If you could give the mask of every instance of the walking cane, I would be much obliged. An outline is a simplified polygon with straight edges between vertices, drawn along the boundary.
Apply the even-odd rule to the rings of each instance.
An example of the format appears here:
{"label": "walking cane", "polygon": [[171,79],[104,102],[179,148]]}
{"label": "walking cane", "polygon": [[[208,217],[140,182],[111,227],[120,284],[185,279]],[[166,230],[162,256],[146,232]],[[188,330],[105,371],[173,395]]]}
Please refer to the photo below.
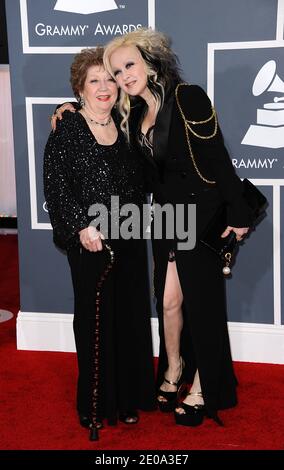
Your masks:
{"label": "walking cane", "polygon": [[101,291],[102,286],[108,274],[111,270],[113,266],[115,257],[114,256],[114,251],[112,250],[110,245],[103,241],[104,248],[108,249],[110,259],[96,286],[96,303],[95,324],[94,347],[94,357],[93,380],[92,409],[92,414],[90,430],[90,440],[95,441],[99,439],[99,434],[97,426],[97,414],[99,389],[99,337],[100,315]]}

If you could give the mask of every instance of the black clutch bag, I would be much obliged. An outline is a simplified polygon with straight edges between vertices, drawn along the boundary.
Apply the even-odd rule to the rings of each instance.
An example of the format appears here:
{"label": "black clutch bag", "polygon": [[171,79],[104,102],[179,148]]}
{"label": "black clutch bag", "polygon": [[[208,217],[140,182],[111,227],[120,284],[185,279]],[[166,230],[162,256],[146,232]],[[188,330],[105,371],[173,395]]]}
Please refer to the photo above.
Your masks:
{"label": "black clutch bag", "polygon": [[[234,232],[231,232],[226,238],[221,238],[221,235],[225,230],[228,225],[227,220],[226,205],[222,205],[211,220],[201,236],[200,241],[201,243],[216,253],[225,264],[223,271],[224,274],[230,274],[230,264],[234,250],[235,250],[238,243]],[[256,221],[263,212],[267,204],[267,200],[257,187],[252,184],[247,178],[242,181],[243,187],[243,195],[249,207],[251,208],[253,221],[252,225],[254,225]]]}

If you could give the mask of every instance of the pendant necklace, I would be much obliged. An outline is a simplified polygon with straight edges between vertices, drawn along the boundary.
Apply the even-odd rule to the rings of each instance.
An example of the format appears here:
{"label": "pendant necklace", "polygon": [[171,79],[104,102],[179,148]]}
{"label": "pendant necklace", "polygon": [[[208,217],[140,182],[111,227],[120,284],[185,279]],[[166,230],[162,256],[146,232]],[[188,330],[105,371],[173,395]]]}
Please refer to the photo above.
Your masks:
{"label": "pendant necklace", "polygon": [[101,123],[90,117],[88,115],[84,109],[85,116],[87,121],[91,124],[99,125],[103,127],[108,126],[110,123],[112,118],[111,114],[109,117],[107,121],[108,122],[102,123]]}

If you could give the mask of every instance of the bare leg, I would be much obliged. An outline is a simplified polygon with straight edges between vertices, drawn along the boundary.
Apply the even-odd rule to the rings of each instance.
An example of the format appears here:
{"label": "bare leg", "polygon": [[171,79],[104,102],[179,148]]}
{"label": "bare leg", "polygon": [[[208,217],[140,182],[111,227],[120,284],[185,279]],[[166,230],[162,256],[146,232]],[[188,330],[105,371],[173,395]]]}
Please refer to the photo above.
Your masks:
{"label": "bare leg", "polygon": [[[169,262],[168,264],[165,285],[163,304],[163,311],[165,343],[168,361],[168,368],[165,374],[165,378],[170,381],[176,382],[179,378],[181,373],[180,348],[180,336],[183,324],[182,309],[183,296],[179,280],[176,266],[176,262]],[[175,392],[177,387],[164,381],[160,388],[162,391],[169,392]],[[158,395],[158,401],[167,401],[164,397]]]}

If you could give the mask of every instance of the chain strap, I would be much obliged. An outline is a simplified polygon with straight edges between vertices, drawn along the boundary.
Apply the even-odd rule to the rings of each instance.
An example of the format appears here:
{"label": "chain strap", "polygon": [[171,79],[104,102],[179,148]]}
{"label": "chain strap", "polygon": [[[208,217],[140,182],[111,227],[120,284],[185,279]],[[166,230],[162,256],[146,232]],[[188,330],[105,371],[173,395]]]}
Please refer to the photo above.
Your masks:
{"label": "chain strap", "polygon": [[[175,92],[176,98],[180,113],[181,113],[183,119],[187,126],[196,137],[203,139],[209,139],[215,137],[215,136],[217,132],[217,119],[216,112],[213,106],[211,104],[211,108],[212,112],[208,119],[197,121],[193,121],[186,119],[186,118],[182,110],[178,97],[178,90],[180,86],[190,86],[189,84],[185,83],[181,83],[177,85]],[[208,136],[203,136],[194,131],[190,125],[191,124],[196,125],[205,124],[211,121],[213,118],[214,120],[214,129],[212,134]]]}
{"label": "chain strap", "polygon": [[[214,108],[212,106],[212,113],[208,119],[200,121],[193,121],[187,120],[182,110],[178,97],[178,90],[180,86],[184,85],[189,86],[189,84],[185,83],[181,83],[176,86],[175,93],[176,101],[184,124],[187,143],[191,160],[196,171],[201,180],[209,184],[216,184],[216,181],[206,179],[201,173],[197,165],[193,152],[191,144],[189,134],[189,130],[194,135],[199,138],[205,140],[213,138],[217,132],[217,118],[216,113]],[[190,124],[194,125],[199,124],[204,124],[208,122],[213,119],[215,120],[214,129],[212,134],[208,136],[204,136],[200,135],[193,130]]]}

